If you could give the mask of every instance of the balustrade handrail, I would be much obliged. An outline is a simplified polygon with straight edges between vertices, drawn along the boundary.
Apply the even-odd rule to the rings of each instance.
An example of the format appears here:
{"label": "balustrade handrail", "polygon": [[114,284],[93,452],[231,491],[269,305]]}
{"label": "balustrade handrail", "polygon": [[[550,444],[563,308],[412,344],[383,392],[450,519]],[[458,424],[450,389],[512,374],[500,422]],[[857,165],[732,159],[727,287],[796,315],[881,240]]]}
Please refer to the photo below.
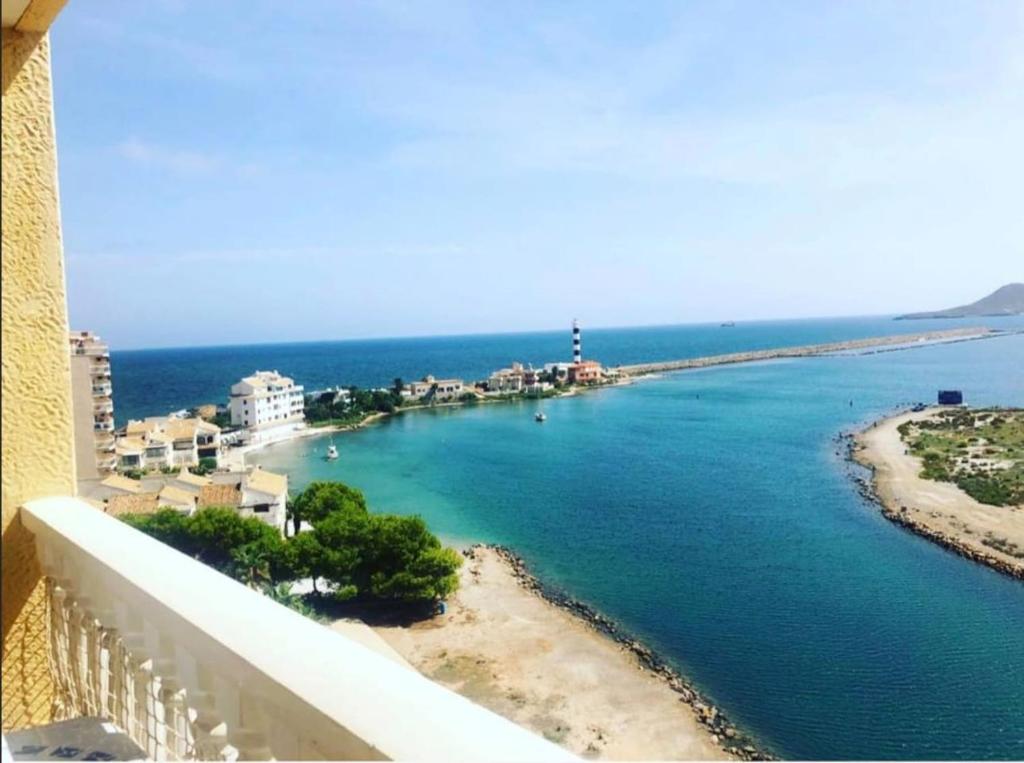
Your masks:
{"label": "balustrade handrail", "polygon": [[[219,729],[226,749],[234,749],[238,758],[272,756],[279,759],[575,760],[569,752],[350,639],[279,604],[76,498],[56,497],[28,502],[21,511],[23,524],[34,535],[42,567],[54,586],[108,634],[115,633],[132,647],[135,661],[145,660],[161,686],[183,692],[190,717],[213,734]],[[174,757],[166,751],[152,748],[149,754]],[[160,728],[155,720],[146,728]],[[154,717],[165,718],[164,708]]]}

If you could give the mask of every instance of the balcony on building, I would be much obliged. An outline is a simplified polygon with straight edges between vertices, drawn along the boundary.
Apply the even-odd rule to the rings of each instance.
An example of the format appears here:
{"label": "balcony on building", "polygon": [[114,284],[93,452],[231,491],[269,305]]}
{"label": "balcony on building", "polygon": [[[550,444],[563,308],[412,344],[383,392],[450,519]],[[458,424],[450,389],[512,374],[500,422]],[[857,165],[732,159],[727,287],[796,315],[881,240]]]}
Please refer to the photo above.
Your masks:
{"label": "balcony on building", "polygon": [[[53,93],[49,29],[66,0],[3,0],[3,303],[2,448],[3,733],[42,727],[64,719],[100,718],[125,731],[149,759],[569,760],[567,751],[427,679],[414,670],[288,608],[144,534],[74,495],[77,486],[72,367],[86,365],[73,355],[87,355],[92,387],[105,387],[110,376],[109,353],[96,337],[82,331],[69,337],[61,235]],[[112,415],[102,412],[92,419],[98,448],[115,428]],[[146,466],[170,456],[170,447],[146,448]],[[126,96],[112,92],[87,94],[102,101]],[[125,453],[124,462],[140,463],[139,453]]]}
{"label": "balcony on building", "polygon": [[568,752],[423,677],[418,672],[289,609],[72,497],[35,500],[22,507],[21,520],[33,537],[45,578],[49,603],[52,659],[60,717],[92,716],[108,718],[136,741],[151,759],[284,760],[311,759],[572,760]]}

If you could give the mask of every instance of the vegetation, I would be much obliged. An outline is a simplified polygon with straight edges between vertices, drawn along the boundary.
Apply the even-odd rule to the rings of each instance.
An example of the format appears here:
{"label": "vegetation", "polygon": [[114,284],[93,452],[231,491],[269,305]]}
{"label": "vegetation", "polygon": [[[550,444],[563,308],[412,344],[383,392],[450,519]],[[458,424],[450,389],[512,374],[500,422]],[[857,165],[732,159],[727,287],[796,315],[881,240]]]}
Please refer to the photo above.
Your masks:
{"label": "vegetation", "polygon": [[922,459],[921,477],[932,480],[952,482],[981,503],[999,506],[1024,505],[1024,410],[995,408],[978,410],[964,409],[944,410],[932,419],[906,422],[899,427],[899,432],[913,454]]}
{"label": "vegetation", "polygon": [[[363,493],[338,482],[314,482],[290,503],[290,513],[296,528],[304,521],[313,528],[284,539],[273,528],[253,517],[241,517],[233,508],[204,508],[188,517],[172,509],[162,509],[151,515],[126,515],[124,520],[143,532],[302,612],[311,603],[289,593],[289,582],[311,577],[314,582],[313,599],[328,598],[333,601],[424,603],[444,598],[456,590],[461,557],[452,548],[445,548],[420,517],[369,513]],[[316,584],[317,578],[326,582],[328,591],[320,591]]]}
{"label": "vegetation", "polygon": [[349,387],[348,397],[335,400],[318,399],[311,395],[306,397],[305,406],[306,420],[313,425],[322,424],[354,425],[359,423],[375,412],[393,413],[404,402],[398,390],[363,390],[356,387]]}
{"label": "vegetation", "polygon": [[189,468],[189,472],[201,476],[205,476],[217,470],[217,459],[212,457],[205,457],[200,459],[197,465]]}

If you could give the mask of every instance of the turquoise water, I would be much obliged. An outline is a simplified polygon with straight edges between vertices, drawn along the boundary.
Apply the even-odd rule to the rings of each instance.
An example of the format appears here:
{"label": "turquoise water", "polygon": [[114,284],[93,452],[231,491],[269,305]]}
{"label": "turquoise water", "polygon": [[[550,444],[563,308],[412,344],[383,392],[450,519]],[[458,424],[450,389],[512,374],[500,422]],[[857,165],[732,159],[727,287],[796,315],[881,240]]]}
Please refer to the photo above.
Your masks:
{"label": "turquoise water", "polygon": [[[859,498],[833,438],[906,402],[933,399],[938,387],[962,388],[970,404],[1024,405],[1024,336],[876,354],[777,361],[687,372],[543,403],[550,419],[542,426],[533,421],[534,402],[405,414],[340,438],[341,461],[324,463],[322,438],[277,445],[251,459],[291,474],[294,489],[313,479],[341,479],[365,490],[374,509],[423,515],[436,530],[454,541],[481,540],[508,544],[524,555],[540,576],[619,620],[671,660],[741,724],[777,754],[794,758],[1024,759],[1024,586],[893,526]],[[809,333],[820,336],[836,328],[816,325]],[[925,328],[904,322],[900,332]]]}
{"label": "turquoise water", "polygon": [[[517,361],[537,363],[572,359],[568,327],[563,331],[493,335],[433,337],[123,351],[112,347],[111,359],[117,423],[203,404],[226,401],[232,383],[258,369],[279,369],[310,390],[341,385],[375,386],[390,385],[395,377],[418,379],[429,373],[439,377],[486,378],[491,371]],[[897,321],[884,317],[745,322],[728,329],[715,324],[601,329],[584,328],[583,349],[585,356],[613,365],[685,358],[740,351],[969,326],[986,325],[996,328],[1024,327],[1024,319],[1012,318],[924,321]]]}

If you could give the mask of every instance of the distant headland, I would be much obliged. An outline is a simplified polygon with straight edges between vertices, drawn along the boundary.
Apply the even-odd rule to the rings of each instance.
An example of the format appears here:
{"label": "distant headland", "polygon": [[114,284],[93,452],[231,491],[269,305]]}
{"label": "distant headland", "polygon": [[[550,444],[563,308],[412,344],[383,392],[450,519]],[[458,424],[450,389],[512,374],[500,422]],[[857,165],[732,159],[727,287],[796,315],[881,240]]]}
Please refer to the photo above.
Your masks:
{"label": "distant headland", "polygon": [[1001,287],[987,296],[975,302],[970,304],[938,311],[914,313],[897,316],[895,320],[954,318],[971,317],[1024,315],[1024,283],[1011,283]]}

